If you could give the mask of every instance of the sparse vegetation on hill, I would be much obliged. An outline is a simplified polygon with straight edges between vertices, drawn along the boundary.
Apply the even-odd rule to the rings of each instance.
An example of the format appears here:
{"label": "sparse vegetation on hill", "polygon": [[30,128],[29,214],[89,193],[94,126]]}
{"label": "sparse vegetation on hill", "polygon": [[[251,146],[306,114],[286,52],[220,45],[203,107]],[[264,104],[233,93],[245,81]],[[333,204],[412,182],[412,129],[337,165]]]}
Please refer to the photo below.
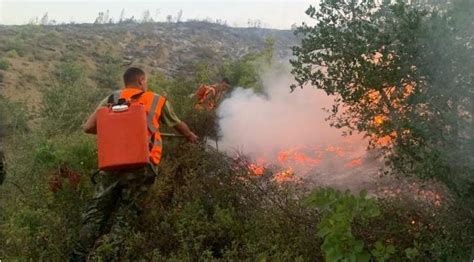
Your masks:
{"label": "sparse vegetation on hill", "polygon": [[[138,65],[150,72],[160,72],[169,77],[183,77],[189,79],[193,78],[198,64],[205,61],[214,67],[224,61],[240,58],[249,53],[265,49],[265,39],[270,38],[275,39],[275,53],[281,57],[290,55],[290,47],[297,43],[291,31],[260,29],[240,29],[204,22],[187,22],[183,23],[161,23],[139,24],[132,23],[118,24],[44,26],[36,25],[0,27],[0,59],[8,58],[12,72],[4,72],[3,94],[16,100],[14,89],[22,86],[27,95],[37,96],[37,86],[49,81],[59,61],[73,57],[74,62],[84,67],[86,78],[92,88],[117,88],[120,84],[120,73],[127,65]],[[32,74],[39,80],[31,83],[20,80],[22,70]]]}

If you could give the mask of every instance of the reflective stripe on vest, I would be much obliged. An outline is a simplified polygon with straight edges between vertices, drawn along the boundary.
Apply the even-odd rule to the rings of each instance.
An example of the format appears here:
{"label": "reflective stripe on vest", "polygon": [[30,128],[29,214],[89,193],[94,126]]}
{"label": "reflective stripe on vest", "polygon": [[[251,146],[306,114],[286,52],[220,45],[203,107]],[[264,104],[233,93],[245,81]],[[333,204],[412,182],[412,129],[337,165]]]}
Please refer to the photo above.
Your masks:
{"label": "reflective stripe on vest", "polygon": [[150,132],[154,134],[158,129],[158,127],[155,127],[153,124],[153,118],[155,114],[160,96],[156,94],[154,94],[154,98],[153,98],[152,102],[147,118],[147,122]]}
{"label": "reflective stripe on vest", "polygon": [[[149,132],[156,131],[152,137],[155,140],[152,142],[151,157],[152,161],[156,164],[160,162],[162,154],[162,141],[160,133],[158,129],[159,127],[159,119],[156,119],[157,123],[157,124],[156,128],[153,124],[153,118],[154,117],[150,118],[150,124],[152,128],[149,128]],[[151,107],[150,108],[150,112],[152,108],[155,112],[159,112],[159,115],[161,115],[162,110],[166,102],[166,100],[164,97],[154,94]]]}

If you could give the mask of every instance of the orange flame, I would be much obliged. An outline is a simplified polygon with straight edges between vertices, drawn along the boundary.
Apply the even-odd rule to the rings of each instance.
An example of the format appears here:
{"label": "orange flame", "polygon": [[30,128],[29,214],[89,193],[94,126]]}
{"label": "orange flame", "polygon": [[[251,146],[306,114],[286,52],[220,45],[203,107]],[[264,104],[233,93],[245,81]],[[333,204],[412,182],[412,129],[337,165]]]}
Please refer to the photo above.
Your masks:
{"label": "orange flame", "polygon": [[351,168],[357,167],[362,165],[362,160],[361,158],[358,158],[354,159],[349,162],[345,165],[346,167]]}
{"label": "orange flame", "polygon": [[251,163],[253,164],[249,164],[248,167],[249,170],[251,175],[258,176],[262,176],[264,174],[265,168],[262,166],[255,164]]}
{"label": "orange flame", "polygon": [[332,146],[328,146],[326,149],[327,152],[331,152],[336,154],[336,155],[340,157],[344,157],[345,153],[344,149],[342,147]]}
{"label": "orange flame", "polygon": [[299,164],[303,164],[316,165],[320,164],[322,159],[322,155],[321,152],[315,152],[316,157],[314,158],[308,156],[296,148],[294,149],[283,150],[279,152],[277,158],[279,163],[283,165],[284,164],[289,162],[292,161]]}
{"label": "orange flame", "polygon": [[276,173],[274,176],[274,179],[278,182],[283,182],[294,181],[295,177],[295,175],[293,170],[290,166],[290,168],[284,171]]}
{"label": "orange flame", "polygon": [[[272,156],[267,155],[265,157],[260,157],[252,163],[246,165],[249,173],[254,176],[261,176],[265,173],[269,174],[273,173],[273,179],[278,182],[289,181],[295,181],[300,178],[313,172],[317,173],[329,167],[339,169],[349,169],[359,167],[364,164],[363,158],[357,150],[360,150],[360,145],[347,137],[342,137],[340,143],[341,144],[325,146],[299,146],[281,150]],[[341,163],[339,166],[337,162]]]}
{"label": "orange flame", "polygon": [[384,116],[380,115],[378,115],[374,117],[374,123],[378,126],[382,125],[384,122]]}

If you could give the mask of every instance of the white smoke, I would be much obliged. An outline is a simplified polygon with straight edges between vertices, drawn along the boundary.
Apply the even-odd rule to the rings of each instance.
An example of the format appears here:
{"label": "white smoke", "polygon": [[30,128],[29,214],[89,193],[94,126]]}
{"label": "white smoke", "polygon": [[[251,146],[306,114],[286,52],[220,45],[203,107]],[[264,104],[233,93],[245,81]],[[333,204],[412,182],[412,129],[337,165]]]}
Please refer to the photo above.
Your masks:
{"label": "white smoke", "polygon": [[267,161],[276,163],[278,151],[293,148],[324,148],[343,145],[347,151],[344,157],[345,160],[324,158],[317,173],[336,169],[352,159],[365,157],[367,143],[360,134],[349,137],[342,137],[343,131],[330,126],[325,119],[330,115],[322,108],[330,108],[333,101],[332,97],[327,96],[324,92],[311,87],[307,87],[290,92],[290,86],[294,81],[288,69],[285,73],[273,70],[263,75],[262,79],[264,88],[264,94],[257,94],[252,90],[239,87],[234,90],[227,99],[222,102],[218,109],[219,124],[221,139],[218,147],[229,153],[241,152],[255,159],[263,158]]}

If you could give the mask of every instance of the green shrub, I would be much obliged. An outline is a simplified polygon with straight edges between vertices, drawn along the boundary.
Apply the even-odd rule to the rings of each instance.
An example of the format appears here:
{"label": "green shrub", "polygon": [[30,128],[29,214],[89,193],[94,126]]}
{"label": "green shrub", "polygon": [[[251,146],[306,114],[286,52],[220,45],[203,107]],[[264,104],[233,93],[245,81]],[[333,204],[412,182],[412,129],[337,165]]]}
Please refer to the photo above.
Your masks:
{"label": "green shrub", "polygon": [[306,200],[308,204],[318,209],[322,214],[322,218],[317,227],[317,235],[325,240],[321,247],[325,257],[329,261],[338,261],[342,260],[359,261],[369,261],[370,254],[363,241],[355,238],[352,232],[352,224],[355,219],[366,220],[380,215],[380,211],[376,205],[375,199],[368,199],[365,192],[361,192],[358,197],[352,195],[349,191],[342,193],[333,189],[325,189],[321,190],[314,190]]}
{"label": "green shrub", "polygon": [[276,66],[272,62],[274,50],[274,40],[268,37],[265,41],[265,49],[260,52],[252,53],[245,55],[242,59],[236,60],[229,60],[225,62],[221,70],[220,74],[229,78],[232,85],[247,88],[251,88],[258,92],[263,92],[263,84],[261,80],[261,74],[271,66]]}
{"label": "green shrub", "polygon": [[[10,101],[6,98],[0,95],[0,138],[13,135],[18,135],[22,134],[28,130],[28,126],[29,114],[25,104]],[[0,81],[3,75],[0,71]]]}
{"label": "green shrub", "polygon": [[11,65],[9,61],[6,59],[0,59],[0,70],[7,70],[9,69]]}
{"label": "green shrub", "polygon": [[404,258],[401,260],[446,261],[461,261],[468,258],[474,229],[468,209],[456,202],[447,200],[440,206],[421,200],[415,200],[410,197],[375,199],[368,199],[364,192],[358,196],[354,196],[348,192],[343,193],[332,189],[315,189],[306,199],[307,204],[317,208],[321,216],[320,220],[317,225],[317,235],[323,239],[321,250],[328,261],[339,261],[343,260],[356,261],[390,261],[396,258]]}
{"label": "green shrub", "polygon": [[121,78],[122,70],[121,66],[122,60],[109,53],[98,58],[98,65],[97,72],[95,76],[99,88],[102,88],[115,90],[121,87],[122,83]]}
{"label": "green shrub", "polygon": [[17,58],[19,56],[16,50],[10,50],[6,52],[6,56],[10,58]]}
{"label": "green shrub", "polygon": [[46,86],[42,89],[43,95],[43,102],[40,113],[43,118],[42,124],[45,130],[52,134],[61,134],[65,132],[72,132],[80,129],[81,124],[85,121],[89,113],[93,111],[98,102],[105,97],[104,93],[87,85],[84,69],[80,64],[66,62],[58,65],[55,72],[55,79],[50,85]]}
{"label": "green shrub", "polygon": [[24,40],[17,38],[11,38],[6,41],[2,47],[2,50],[6,52],[7,52],[7,56],[9,55],[23,56],[25,51],[26,51],[26,47],[24,41]]}
{"label": "green shrub", "polygon": [[[7,153],[11,160],[7,163],[8,173],[7,181],[0,192],[1,201],[0,206],[5,215],[4,219],[0,221],[2,225],[0,232],[2,236],[0,253],[1,257],[16,260],[23,260],[27,258],[43,260],[64,260],[71,248],[72,243],[69,239],[78,233],[82,209],[91,192],[91,185],[88,178],[91,169],[96,166],[95,143],[94,138],[81,134],[72,134],[46,138],[42,135],[37,133],[23,136],[21,146],[14,141],[10,142],[16,145],[14,149],[7,145]],[[54,193],[50,190],[52,178],[59,175],[66,168],[71,172],[79,174],[81,178],[77,188],[66,179],[58,192]]]}
{"label": "green shrub", "polygon": [[376,204],[380,210],[380,216],[376,217],[365,223],[356,220],[354,227],[354,234],[372,246],[377,240],[386,245],[393,245],[396,249],[391,257],[404,257],[408,259],[428,261],[463,261],[469,258],[474,230],[469,209],[460,202],[451,200],[447,196],[440,206],[421,200],[416,201],[409,197],[379,199]]}

